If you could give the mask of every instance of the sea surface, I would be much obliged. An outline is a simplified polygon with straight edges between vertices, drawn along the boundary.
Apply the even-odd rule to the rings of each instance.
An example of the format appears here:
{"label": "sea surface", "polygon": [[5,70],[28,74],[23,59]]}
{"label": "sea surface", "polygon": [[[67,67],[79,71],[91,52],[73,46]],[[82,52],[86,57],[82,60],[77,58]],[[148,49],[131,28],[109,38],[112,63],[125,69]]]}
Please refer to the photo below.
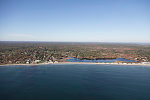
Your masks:
{"label": "sea surface", "polygon": [[118,65],[107,65],[81,64],[54,64],[50,65],[27,66],[19,66],[21,65],[13,66],[4,66],[0,67],[0,100],[150,100],[150,66],[140,66]]}

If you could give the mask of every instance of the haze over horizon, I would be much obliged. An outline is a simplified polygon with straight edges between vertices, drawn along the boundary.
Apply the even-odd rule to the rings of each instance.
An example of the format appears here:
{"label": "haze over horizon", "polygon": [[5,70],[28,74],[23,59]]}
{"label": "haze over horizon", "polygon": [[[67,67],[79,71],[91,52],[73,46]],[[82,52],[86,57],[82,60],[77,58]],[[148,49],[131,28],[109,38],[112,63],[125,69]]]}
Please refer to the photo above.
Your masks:
{"label": "haze over horizon", "polygon": [[0,41],[51,41],[74,42],[135,42],[150,43],[150,4],[150,0],[0,0]]}

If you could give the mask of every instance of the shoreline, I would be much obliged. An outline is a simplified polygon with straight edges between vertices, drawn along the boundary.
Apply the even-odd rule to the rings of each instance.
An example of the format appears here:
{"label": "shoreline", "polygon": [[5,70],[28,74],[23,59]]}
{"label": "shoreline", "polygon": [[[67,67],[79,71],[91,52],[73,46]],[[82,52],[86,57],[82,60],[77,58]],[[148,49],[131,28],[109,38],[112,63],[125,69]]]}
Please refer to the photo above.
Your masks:
{"label": "shoreline", "polygon": [[0,65],[1,66],[13,66],[18,65],[31,66],[43,65],[47,65],[52,64],[50,65],[57,64],[93,64],[100,65],[98,64],[103,65],[141,65],[142,67],[142,65],[146,66],[150,66],[150,64],[134,63],[131,64],[131,63],[126,64],[128,63],[100,63],[86,62],[59,62],[57,63],[46,63],[32,64],[6,64]]}
{"label": "shoreline", "polygon": [[143,65],[150,66],[150,64],[148,64],[136,63],[130,64],[132,63],[127,64],[121,63],[100,63],[86,62],[60,62],[56,64],[91,64],[104,65]]}

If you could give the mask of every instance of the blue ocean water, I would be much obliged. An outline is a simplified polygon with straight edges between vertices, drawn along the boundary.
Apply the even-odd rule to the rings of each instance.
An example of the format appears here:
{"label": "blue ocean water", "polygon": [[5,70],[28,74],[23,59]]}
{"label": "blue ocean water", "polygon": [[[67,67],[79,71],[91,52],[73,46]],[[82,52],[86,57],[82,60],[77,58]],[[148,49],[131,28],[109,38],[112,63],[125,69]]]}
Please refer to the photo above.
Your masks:
{"label": "blue ocean water", "polygon": [[54,64],[50,65],[27,66],[6,66],[0,67],[0,100],[150,100],[150,67],[146,66],[140,66],[118,65],[100,65],[80,64]]}
{"label": "blue ocean water", "polygon": [[67,62],[101,62],[108,63],[112,63],[116,61],[120,61],[129,62],[138,62],[134,60],[132,60],[121,58],[112,59],[106,60],[89,60],[85,59],[81,60],[76,58],[72,58],[72,56],[70,59],[66,59]]}

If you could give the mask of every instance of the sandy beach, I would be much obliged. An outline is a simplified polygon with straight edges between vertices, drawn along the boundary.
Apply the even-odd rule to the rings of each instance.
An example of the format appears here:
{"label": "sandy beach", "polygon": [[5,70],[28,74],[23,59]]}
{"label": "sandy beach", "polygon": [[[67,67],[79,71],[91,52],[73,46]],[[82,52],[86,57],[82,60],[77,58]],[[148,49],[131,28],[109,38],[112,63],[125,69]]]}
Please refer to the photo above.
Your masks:
{"label": "sandy beach", "polygon": [[146,64],[138,63],[131,63],[133,64],[129,63],[128,64],[126,63],[127,64],[123,63],[98,63],[84,62],[60,62],[56,64],[100,64],[113,65],[145,65],[150,66],[150,64]]}
{"label": "sandy beach", "polygon": [[98,63],[84,62],[59,62],[57,63],[46,63],[32,64],[8,64],[0,65],[1,66],[5,66],[18,65],[32,66],[42,65],[55,64],[97,64],[97,65],[101,64],[105,65],[103,64],[110,65],[139,65],[150,66],[150,64],[134,63]]}

